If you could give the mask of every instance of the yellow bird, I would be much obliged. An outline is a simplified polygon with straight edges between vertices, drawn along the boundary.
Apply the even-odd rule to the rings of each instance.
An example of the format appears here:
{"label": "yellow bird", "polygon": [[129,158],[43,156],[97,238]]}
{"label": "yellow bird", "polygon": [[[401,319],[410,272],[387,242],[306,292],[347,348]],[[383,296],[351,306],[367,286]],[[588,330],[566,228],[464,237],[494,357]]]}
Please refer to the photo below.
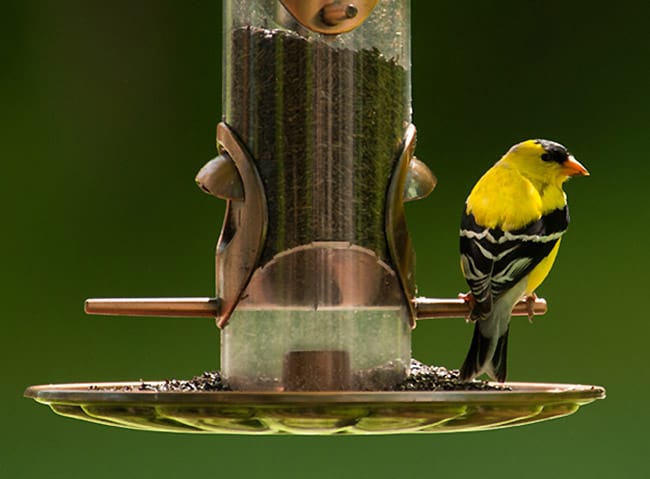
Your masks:
{"label": "yellow bird", "polygon": [[467,298],[471,307],[470,320],[476,322],[470,349],[461,368],[461,379],[467,381],[485,373],[492,379],[502,382],[506,379],[507,345],[510,319],[513,307],[523,297],[534,298],[534,292],[550,271],[558,251],[561,238],[570,223],[566,196],[562,188],[563,183],[572,176],[590,174],[560,143],[539,139],[525,141],[514,146],[479,179],[467,199],[461,221],[460,236],[461,269],[470,288]]}

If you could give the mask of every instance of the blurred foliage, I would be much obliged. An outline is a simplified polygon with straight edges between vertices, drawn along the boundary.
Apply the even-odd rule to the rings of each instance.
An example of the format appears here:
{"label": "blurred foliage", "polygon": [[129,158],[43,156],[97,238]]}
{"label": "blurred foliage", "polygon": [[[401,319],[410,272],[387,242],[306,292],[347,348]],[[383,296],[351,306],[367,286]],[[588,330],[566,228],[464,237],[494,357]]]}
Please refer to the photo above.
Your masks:
{"label": "blurred foliage", "polygon": [[[215,154],[214,129],[220,118],[220,2],[124,1],[107,2],[53,1],[4,2],[0,22],[0,138],[4,320],[0,358],[5,379],[0,386],[3,420],[1,477],[114,477],[118,474],[169,477],[192,474],[237,477],[331,477],[332,473],[378,477],[521,477],[645,477],[649,417],[644,402],[650,392],[645,368],[649,327],[644,304],[648,259],[647,142],[650,126],[648,2],[493,2],[413,2],[413,108],[419,135],[417,153],[438,174],[439,186],[429,199],[408,205],[409,224],[418,256],[417,277],[421,295],[452,296],[466,288],[458,270],[457,233],[460,208],[473,182],[513,143],[528,138],[550,138],[564,143],[593,175],[567,184],[573,221],[555,268],[539,293],[549,299],[549,313],[531,325],[518,320],[511,331],[510,372],[512,380],[602,384],[610,397],[559,421],[501,431],[455,435],[336,438],[191,436],[128,432],[64,419],[20,396],[26,385],[53,382],[180,378],[218,367],[218,332],[210,320],[85,317],[81,307],[84,297],[209,295],[213,290],[213,253],[223,214],[223,204],[201,193],[192,182],[197,169]],[[472,330],[461,321],[425,321],[414,331],[414,356],[425,362],[457,367],[464,355]]]}

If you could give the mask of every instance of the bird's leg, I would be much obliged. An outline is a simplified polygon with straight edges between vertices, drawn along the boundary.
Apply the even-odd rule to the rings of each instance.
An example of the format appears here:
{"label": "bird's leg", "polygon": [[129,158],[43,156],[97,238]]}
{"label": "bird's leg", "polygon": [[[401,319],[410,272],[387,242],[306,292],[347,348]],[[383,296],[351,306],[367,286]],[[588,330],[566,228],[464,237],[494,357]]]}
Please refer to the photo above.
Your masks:
{"label": "bird's leg", "polygon": [[475,304],[475,300],[471,292],[467,292],[469,293],[458,293],[458,298],[463,300],[468,306],[468,310],[465,316],[466,323],[467,322],[472,322],[471,319],[471,315],[472,311],[474,308]]}
{"label": "bird's leg", "polygon": [[538,298],[534,291],[531,294],[526,296],[525,299],[527,307],[528,319],[532,325],[533,321],[535,314],[534,309],[536,300]]}

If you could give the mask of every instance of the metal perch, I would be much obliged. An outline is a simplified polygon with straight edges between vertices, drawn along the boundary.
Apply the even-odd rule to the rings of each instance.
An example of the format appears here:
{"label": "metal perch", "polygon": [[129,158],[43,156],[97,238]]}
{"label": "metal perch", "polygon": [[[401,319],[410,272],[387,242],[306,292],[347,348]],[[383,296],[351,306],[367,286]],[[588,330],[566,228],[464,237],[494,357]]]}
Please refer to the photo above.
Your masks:
{"label": "metal perch", "polygon": [[[181,317],[216,317],[220,315],[220,302],[218,298],[202,297],[193,298],[92,298],[85,301],[85,313],[95,315],[134,316]],[[446,299],[436,298],[416,297],[414,301],[417,320],[451,318],[465,318],[469,312],[469,307],[467,302],[459,298]],[[544,315],[547,311],[547,301],[541,297],[535,300],[533,311],[535,315]],[[514,307],[513,316],[528,316],[528,304],[524,298]]]}

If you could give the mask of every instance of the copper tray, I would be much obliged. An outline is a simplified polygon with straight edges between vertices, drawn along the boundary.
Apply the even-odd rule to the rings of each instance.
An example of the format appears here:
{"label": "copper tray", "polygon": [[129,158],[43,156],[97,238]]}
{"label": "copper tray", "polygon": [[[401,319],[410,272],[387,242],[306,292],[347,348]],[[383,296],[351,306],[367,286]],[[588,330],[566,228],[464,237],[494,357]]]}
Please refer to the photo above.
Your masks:
{"label": "copper tray", "polygon": [[[101,424],[140,430],[174,432],[224,434],[371,434],[434,433],[487,430],[533,423],[572,414],[581,406],[605,397],[605,389],[599,386],[541,383],[506,383],[512,390],[506,391],[372,392],[172,392],[138,391],[140,382],[118,382],[114,383],[82,383],[30,386],[24,395],[46,405],[59,415]],[[107,390],[131,386],[133,391]]]}

